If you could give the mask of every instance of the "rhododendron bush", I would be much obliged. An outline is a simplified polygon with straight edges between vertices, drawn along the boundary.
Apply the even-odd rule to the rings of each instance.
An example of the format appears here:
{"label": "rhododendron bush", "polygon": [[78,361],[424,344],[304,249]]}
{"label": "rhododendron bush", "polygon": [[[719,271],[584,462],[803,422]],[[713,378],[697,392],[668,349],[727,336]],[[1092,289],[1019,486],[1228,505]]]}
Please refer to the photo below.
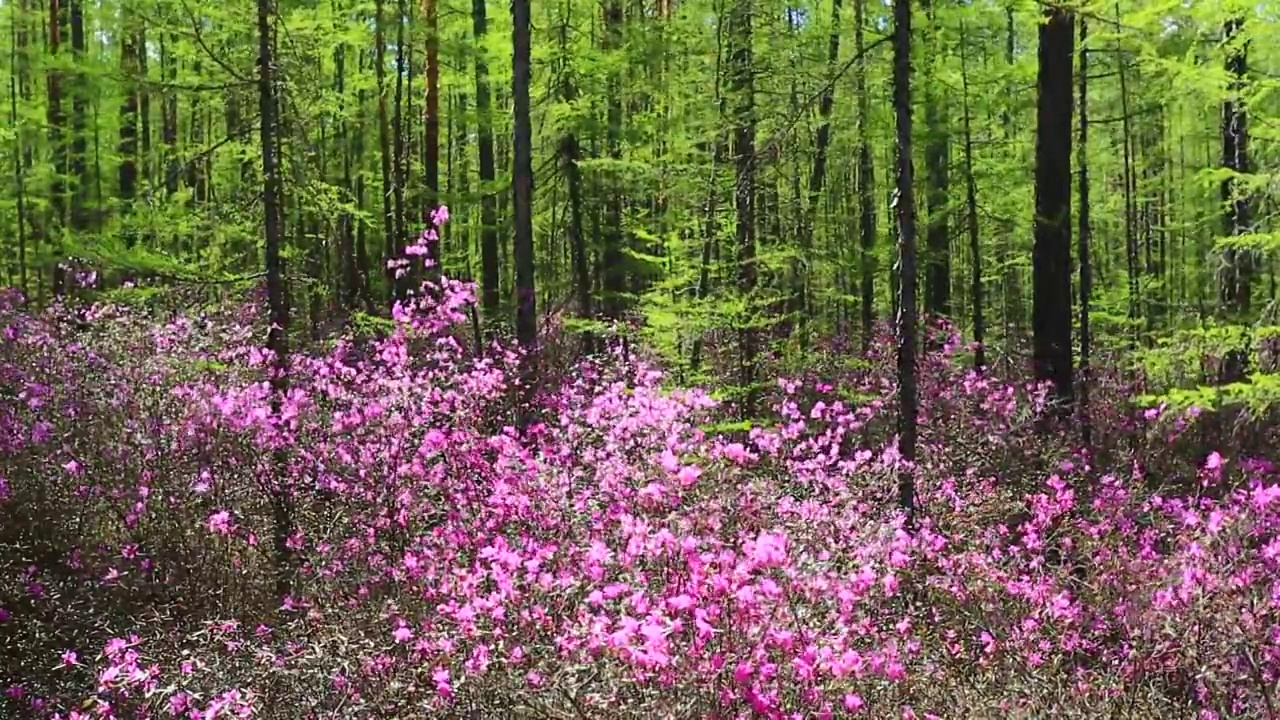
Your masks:
{"label": "rhododendron bush", "polygon": [[704,390],[674,387],[657,367],[608,353],[565,368],[546,368],[537,396],[539,424],[522,434],[509,426],[520,398],[520,353],[497,341],[477,351],[469,334],[471,286],[446,279],[395,309],[393,328],[375,338],[348,336],[292,353],[284,395],[273,391],[259,299],[175,315],[101,304],[28,311],[12,293],[0,304],[0,638],[3,717],[132,718],[578,717],[582,718],[1091,717],[1274,717],[1280,658],[1280,485],[1267,459],[1187,450],[1200,418],[1130,411],[1113,379],[1094,418],[1107,438],[1098,454],[1083,454],[1064,433],[1036,433],[1045,395],[1034,387],[961,368],[954,338],[922,363],[922,459],[915,471],[923,510],[912,528],[894,510],[893,374],[875,355],[869,368],[778,381],[767,423],[720,431],[727,412]]}

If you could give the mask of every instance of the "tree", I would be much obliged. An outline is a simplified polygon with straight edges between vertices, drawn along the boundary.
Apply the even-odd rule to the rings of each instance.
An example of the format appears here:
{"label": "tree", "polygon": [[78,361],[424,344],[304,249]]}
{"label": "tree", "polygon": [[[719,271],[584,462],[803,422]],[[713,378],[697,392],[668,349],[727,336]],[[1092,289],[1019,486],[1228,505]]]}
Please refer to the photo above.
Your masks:
{"label": "tree", "polygon": [[1052,382],[1055,399],[1063,409],[1073,398],[1070,219],[1072,117],[1074,20],[1073,13],[1064,7],[1056,6],[1045,9],[1046,22],[1040,27],[1039,65],[1037,87],[1037,112],[1033,270],[1033,369],[1036,380]]}
{"label": "tree", "polygon": [[[755,291],[757,279],[755,225],[755,171],[756,161],[755,138],[756,130],[754,76],[752,45],[752,0],[735,0],[728,11],[725,32],[729,42],[728,87],[731,100],[733,137],[732,150],[735,165],[734,186],[736,220],[735,227],[738,274],[738,290],[742,298],[749,301]],[[757,346],[756,331],[749,316],[740,319],[738,334],[740,346],[738,381],[744,397],[741,407],[744,417],[750,417],[753,409]]]}
{"label": "tree", "polygon": [[[272,25],[274,14],[273,0],[258,0],[258,82],[262,176],[262,203],[264,223],[264,258],[270,322],[267,345],[272,357],[271,389],[273,414],[278,420],[284,397],[288,390],[288,347],[289,309],[281,249],[283,243],[281,178],[276,156],[277,105],[274,72]],[[276,563],[276,595],[281,598],[288,596],[292,590],[293,559],[289,541],[293,528],[293,510],[290,496],[285,486],[285,478],[281,476],[271,491],[273,514],[273,545]],[[286,471],[281,458],[276,458],[278,473]]]}
{"label": "tree", "polygon": [[902,463],[898,476],[898,501],[910,528],[916,511],[914,469],[916,459],[918,402],[916,381],[917,363],[917,265],[915,203],[913,188],[911,78],[911,15],[910,0],[894,0],[893,101],[897,146],[895,206],[898,228],[898,264],[897,271],[899,294],[896,323],[898,392],[898,447]]}
{"label": "tree", "polygon": [[530,86],[531,70],[530,9],[529,0],[512,0],[513,31],[512,38],[513,52],[512,56],[514,117],[513,154],[513,207],[515,218],[515,229],[513,253],[515,267],[516,333],[519,344],[524,353],[522,360],[522,376],[525,394],[520,416],[522,428],[531,422],[532,403],[536,380],[536,359],[537,324],[534,268],[533,207],[532,128],[530,117]]}

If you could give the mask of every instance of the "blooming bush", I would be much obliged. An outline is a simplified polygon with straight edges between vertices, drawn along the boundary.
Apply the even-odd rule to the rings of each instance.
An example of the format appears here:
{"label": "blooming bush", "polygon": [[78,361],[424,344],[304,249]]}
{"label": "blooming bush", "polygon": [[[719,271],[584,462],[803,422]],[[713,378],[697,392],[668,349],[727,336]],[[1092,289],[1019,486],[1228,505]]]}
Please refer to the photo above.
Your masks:
{"label": "blooming bush", "polygon": [[594,717],[766,718],[1052,716],[1273,717],[1280,654],[1280,486],[1268,461],[1177,447],[1199,419],[1129,412],[1117,394],[1098,393],[1099,447],[1089,454],[1033,427],[1045,397],[1039,388],[960,368],[955,338],[922,362],[922,458],[914,468],[924,512],[911,533],[894,510],[893,374],[889,362],[778,381],[769,424],[718,431],[723,409],[703,390],[672,387],[657,367],[605,354],[562,369],[537,395],[542,423],[523,435],[508,427],[519,399],[520,353],[498,342],[478,350],[465,338],[473,288],[444,278],[395,309],[393,328],[378,338],[347,337],[293,354],[284,396],[271,391],[263,319],[252,302],[173,318],[109,305],[28,313],[11,293],[0,302],[0,513],[0,679],[5,717],[105,718]]}

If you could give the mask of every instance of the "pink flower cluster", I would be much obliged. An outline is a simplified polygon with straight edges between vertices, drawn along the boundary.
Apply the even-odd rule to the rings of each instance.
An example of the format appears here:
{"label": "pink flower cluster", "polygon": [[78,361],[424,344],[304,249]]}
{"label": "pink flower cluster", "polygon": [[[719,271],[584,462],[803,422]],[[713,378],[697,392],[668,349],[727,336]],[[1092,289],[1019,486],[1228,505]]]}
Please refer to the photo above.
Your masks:
{"label": "pink flower cluster", "polygon": [[[1114,445],[1089,454],[1033,428],[1044,390],[961,369],[954,339],[922,365],[922,455],[915,466],[924,513],[914,533],[903,529],[891,492],[902,463],[893,434],[891,363],[873,355],[870,367],[781,380],[770,398],[772,418],[750,429],[715,430],[721,406],[702,390],[677,388],[655,367],[606,355],[548,376],[538,398],[545,424],[522,436],[510,427],[519,393],[519,352],[498,341],[478,351],[467,336],[472,287],[445,279],[396,307],[393,329],[377,339],[349,337],[292,356],[288,394],[273,398],[261,343],[263,318],[249,307],[166,320],[123,308],[95,307],[87,332],[4,303],[0,380],[0,502],[9,514],[0,544],[30,551],[0,563],[0,642],[15,659],[0,710],[58,718],[244,718],[287,705],[301,717],[351,717],[483,707],[499,717],[514,707],[560,707],[584,717],[954,717],[1142,706],[1162,717],[1254,716],[1269,711],[1280,675],[1280,487],[1272,464],[1221,449],[1202,456],[1177,455],[1166,440],[1192,432],[1196,418],[1137,417],[1103,403],[1096,420],[1113,429]],[[290,559],[290,595],[275,595],[282,556]]]}

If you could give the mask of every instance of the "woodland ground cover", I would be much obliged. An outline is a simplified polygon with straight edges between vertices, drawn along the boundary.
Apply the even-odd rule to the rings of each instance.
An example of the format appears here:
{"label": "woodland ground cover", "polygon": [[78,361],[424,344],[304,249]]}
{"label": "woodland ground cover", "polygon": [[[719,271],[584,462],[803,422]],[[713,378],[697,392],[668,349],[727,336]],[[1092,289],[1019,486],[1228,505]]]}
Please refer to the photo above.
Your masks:
{"label": "woodland ground cover", "polygon": [[[539,420],[523,435],[509,426],[521,390],[520,353],[498,341],[478,349],[468,334],[472,286],[445,279],[398,307],[392,324],[373,333],[352,333],[290,357],[287,389],[269,382],[272,365],[260,342],[266,317],[256,293],[200,312],[67,302],[36,312],[11,291],[0,305],[0,510],[0,673],[5,717],[110,718],[353,717],[1274,717],[1280,663],[1280,471],[1261,454],[1210,446],[1224,437],[1208,414],[1136,407],[1122,378],[1095,367],[1097,444],[1086,454],[1067,432],[1043,432],[1046,388],[969,369],[958,337],[942,337],[920,361],[920,455],[913,469],[922,511],[911,529],[896,510],[895,376],[890,355],[851,365],[837,342],[822,351],[829,362],[779,382],[768,398],[772,422],[734,426],[708,391],[677,387],[640,353],[605,353],[546,369],[535,398]],[[569,341],[552,325],[543,331],[545,359]]]}

